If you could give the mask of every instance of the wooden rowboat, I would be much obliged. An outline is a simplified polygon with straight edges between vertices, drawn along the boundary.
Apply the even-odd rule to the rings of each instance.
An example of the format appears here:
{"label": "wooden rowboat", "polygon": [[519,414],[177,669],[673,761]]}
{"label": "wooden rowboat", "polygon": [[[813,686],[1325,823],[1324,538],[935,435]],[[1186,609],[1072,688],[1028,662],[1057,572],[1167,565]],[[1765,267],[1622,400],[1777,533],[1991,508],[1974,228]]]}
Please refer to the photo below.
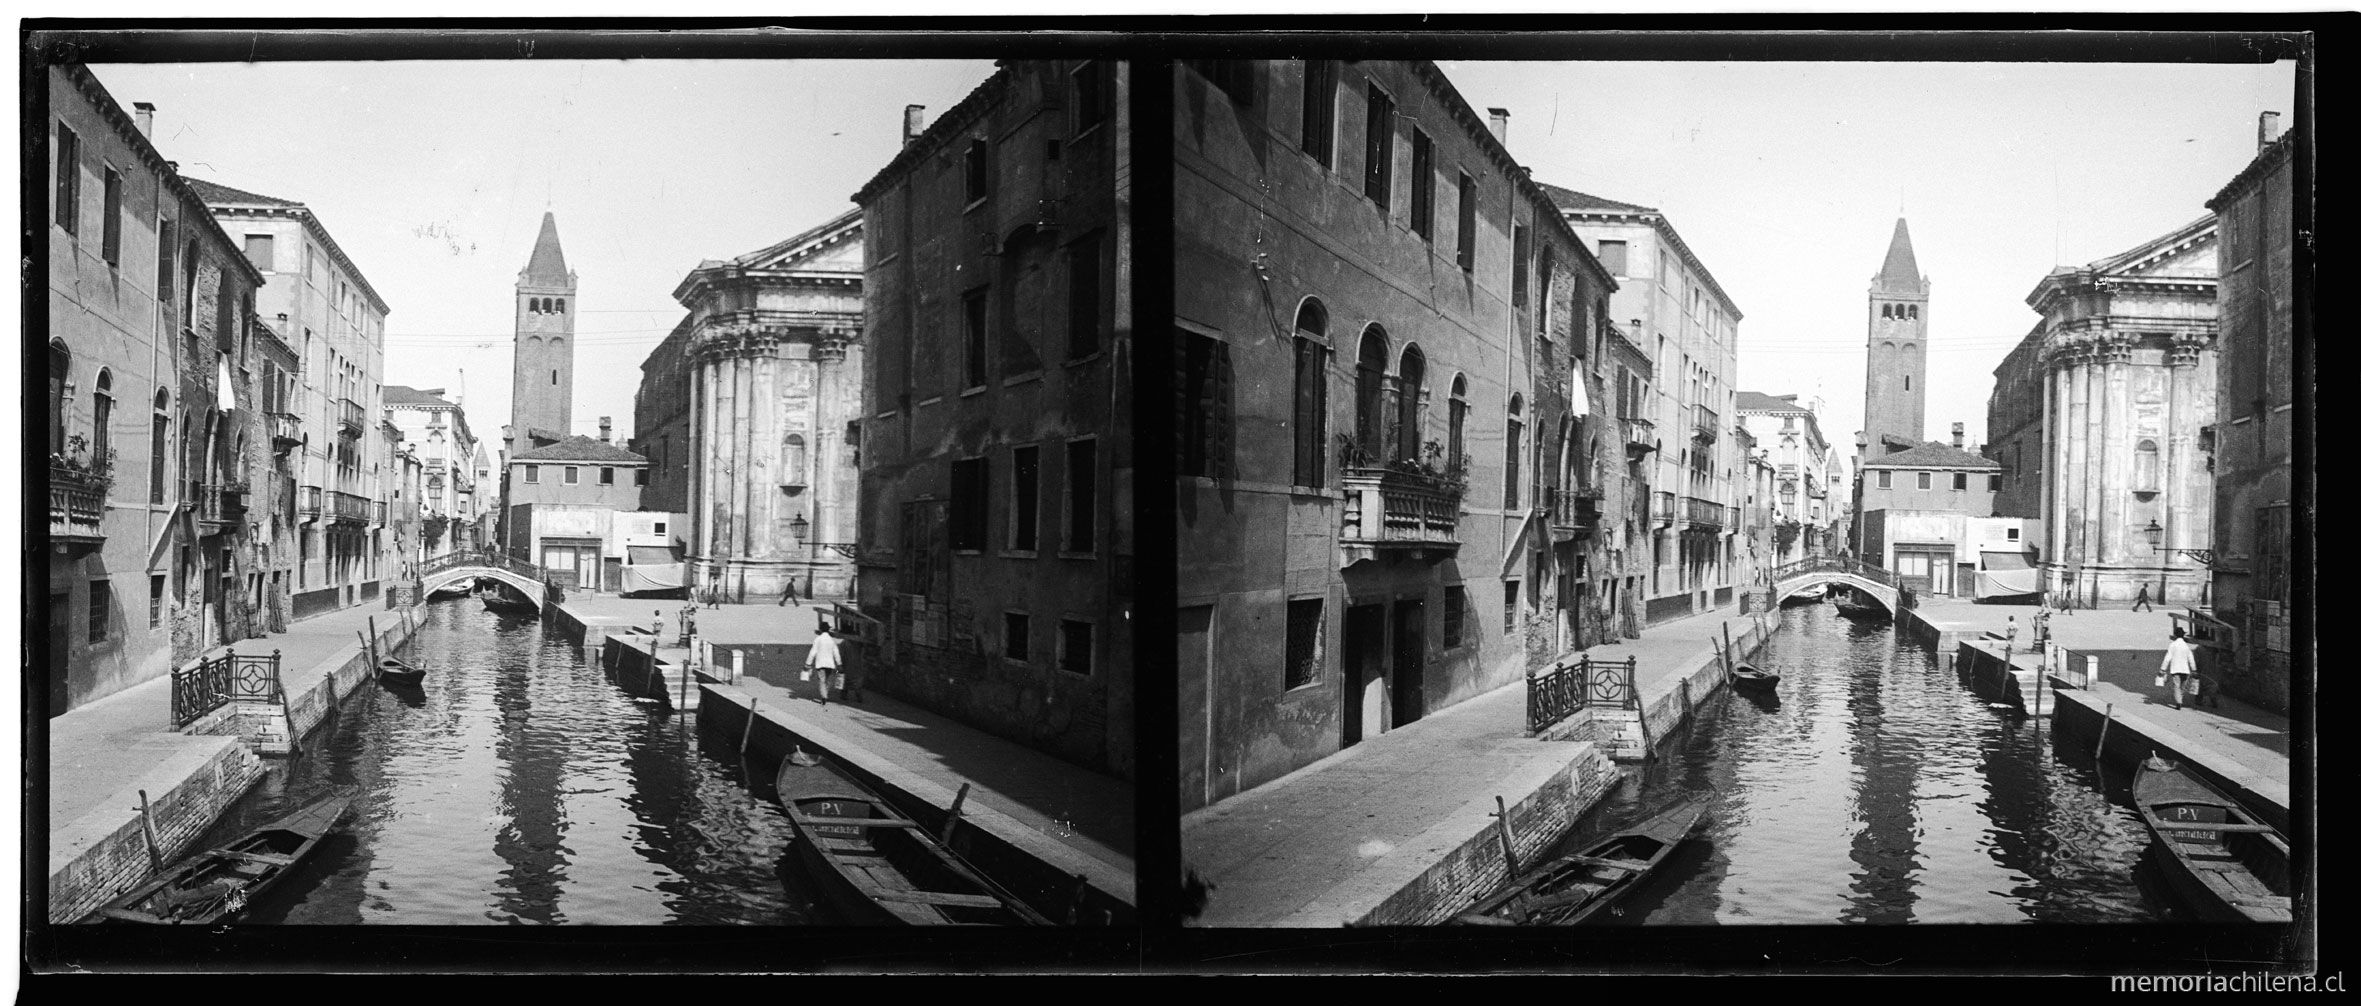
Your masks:
{"label": "wooden rowboat", "polygon": [[2289,847],[2284,837],[2215,789],[2174,763],[2152,756],[2141,764],[2133,782],[2133,801],[2164,856],[2164,872],[2177,896],[2205,922],[2291,923]]}
{"label": "wooden rowboat", "polygon": [[399,659],[390,657],[379,660],[376,666],[376,675],[384,684],[403,686],[415,686],[421,684],[426,672],[425,668],[409,664]]}
{"label": "wooden rowboat", "polygon": [[1666,810],[1626,830],[1586,848],[1581,854],[1561,857],[1517,879],[1452,919],[1458,924],[1504,926],[1576,925],[1592,918],[1642,884],[1704,820],[1704,810],[1694,802],[1685,802]]}
{"label": "wooden rowboat", "polygon": [[794,853],[840,915],[855,925],[1048,925],[1052,922],[954,855],[931,835],[851,779],[800,751],[781,764],[777,777],[778,798],[796,832]]}
{"label": "wooden rowboat", "polygon": [[1753,665],[1741,662],[1733,667],[1730,677],[1733,686],[1775,689],[1782,678],[1779,674],[1759,669]]}
{"label": "wooden rowboat", "polygon": [[101,907],[92,920],[128,923],[202,925],[234,921],[310,855],[348,809],[351,797],[340,795],[320,800],[261,826],[226,845],[195,855]]}

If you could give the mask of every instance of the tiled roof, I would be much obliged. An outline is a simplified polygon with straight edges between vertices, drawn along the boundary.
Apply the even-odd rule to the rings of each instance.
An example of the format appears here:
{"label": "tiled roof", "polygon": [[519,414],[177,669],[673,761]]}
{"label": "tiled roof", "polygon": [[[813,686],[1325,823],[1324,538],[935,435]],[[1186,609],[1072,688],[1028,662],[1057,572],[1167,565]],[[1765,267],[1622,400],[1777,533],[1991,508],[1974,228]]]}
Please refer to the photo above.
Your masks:
{"label": "tiled roof", "polygon": [[455,404],[439,396],[405,386],[387,385],[382,388],[384,405],[391,406],[416,405],[427,406],[456,407]]}
{"label": "tiled roof", "polygon": [[1742,412],[1749,411],[1764,411],[1777,412],[1784,411],[1809,412],[1808,407],[1802,405],[1793,400],[1756,392],[1740,391],[1736,394],[1736,409]]}
{"label": "tiled roof", "polygon": [[302,206],[300,202],[256,194],[195,178],[185,178],[189,184],[206,203],[249,204],[285,206]]}
{"label": "tiled roof", "polygon": [[1599,210],[1629,212],[1660,212],[1654,208],[1610,200],[1546,183],[1535,182],[1562,211]]}
{"label": "tiled roof", "polygon": [[648,460],[643,456],[584,435],[577,435],[551,445],[521,451],[511,456],[510,461],[565,461],[644,464]]}
{"label": "tiled roof", "polygon": [[1919,447],[1869,460],[1861,467],[1866,468],[1965,468],[1998,469],[2004,467],[1993,460],[1942,444],[1928,443]]}

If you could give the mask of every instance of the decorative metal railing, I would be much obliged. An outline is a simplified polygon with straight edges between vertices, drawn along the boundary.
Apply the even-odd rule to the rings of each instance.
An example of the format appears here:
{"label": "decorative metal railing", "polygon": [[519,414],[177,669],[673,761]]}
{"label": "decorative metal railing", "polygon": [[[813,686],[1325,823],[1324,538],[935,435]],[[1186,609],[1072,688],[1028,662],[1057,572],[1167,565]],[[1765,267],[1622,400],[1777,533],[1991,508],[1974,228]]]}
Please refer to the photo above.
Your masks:
{"label": "decorative metal railing", "polygon": [[300,445],[303,439],[300,416],[292,413],[273,412],[265,414],[266,424],[275,447],[282,450]]}
{"label": "decorative metal railing", "polygon": [[233,651],[172,671],[172,714],[175,728],[182,727],[232,701],[285,703],[279,677],[281,651],[275,650],[268,656],[240,655]]}
{"label": "decorative metal railing", "polygon": [[1881,567],[1854,559],[1821,555],[1801,558],[1773,568],[1771,575],[1774,582],[1809,573],[1825,571],[1845,573],[1899,589],[1902,585],[1899,576]]}
{"label": "decorative metal railing", "polygon": [[340,491],[328,492],[329,514],[332,521],[359,524],[365,524],[369,519],[373,501],[365,497]]}
{"label": "decorative metal railing", "polygon": [[1355,544],[1423,545],[1456,544],[1462,489],[1403,472],[1372,468],[1347,468],[1339,481],[1345,496],[1342,540]]}
{"label": "decorative metal railing", "polygon": [[1717,502],[1694,497],[1684,497],[1685,517],[1690,527],[1719,529],[1726,523],[1725,507]]}
{"label": "decorative metal railing", "polygon": [[1545,498],[1553,526],[1581,530],[1595,530],[1601,523],[1600,505],[1603,495],[1602,491],[1587,487],[1568,489],[1548,487]]}
{"label": "decorative metal railing", "polygon": [[525,562],[495,551],[478,551],[471,550],[447,553],[427,560],[419,570],[422,576],[457,567],[487,567],[501,569],[545,583],[550,580],[547,570],[541,566]]}
{"label": "decorative metal railing", "polygon": [[357,438],[365,432],[367,427],[365,411],[360,404],[348,398],[338,399],[338,423],[340,433],[346,437]]}
{"label": "decorative metal railing", "polygon": [[1636,686],[1636,656],[1617,661],[1595,661],[1585,653],[1579,660],[1555,665],[1541,672],[1527,671],[1527,691],[1528,732],[1537,733],[1589,708],[1637,709],[1639,704]]}
{"label": "decorative metal railing", "polygon": [[197,499],[197,516],[201,521],[217,524],[231,524],[243,519],[248,507],[247,497],[251,484],[244,482],[206,484],[201,486]]}
{"label": "decorative metal railing", "polygon": [[323,489],[317,486],[300,486],[299,511],[306,521],[315,520],[321,515],[323,508]]}
{"label": "decorative metal railing", "polygon": [[1697,441],[1710,442],[1716,439],[1720,430],[1718,413],[1704,405],[1692,405],[1693,436]]}

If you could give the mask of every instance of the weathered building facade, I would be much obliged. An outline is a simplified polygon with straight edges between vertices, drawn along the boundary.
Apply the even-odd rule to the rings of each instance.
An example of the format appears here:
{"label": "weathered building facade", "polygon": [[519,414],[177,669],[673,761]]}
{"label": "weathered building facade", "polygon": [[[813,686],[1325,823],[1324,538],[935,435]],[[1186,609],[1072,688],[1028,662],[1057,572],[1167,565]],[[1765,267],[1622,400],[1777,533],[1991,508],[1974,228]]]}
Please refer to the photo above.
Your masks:
{"label": "weathered building facade", "polygon": [[1802,404],[1795,393],[1777,396],[1741,390],[1736,397],[1737,425],[1755,438],[1761,462],[1770,466],[1775,477],[1764,518],[1769,532],[1769,548],[1760,551],[1763,565],[1774,566],[1806,557],[1826,554],[1842,546],[1842,539],[1835,537],[1840,496],[1833,491],[1832,460],[1840,464],[1818,424],[1816,403]]}
{"label": "weathered building facade", "polygon": [[571,437],[575,321],[580,311],[577,274],[567,268],[552,211],[545,211],[534,247],[515,284],[512,309],[515,338],[512,367],[511,427],[514,438],[509,445],[512,452]]}
{"label": "weathered building facade", "polygon": [[[417,389],[396,385],[382,389],[389,422],[400,431],[400,439],[422,468],[421,498],[415,502],[421,518],[417,538],[401,540],[419,547],[409,554],[424,559],[475,549],[480,543],[482,515],[489,505],[490,488],[477,481],[475,460],[481,449],[461,407],[443,396],[444,388]],[[486,491],[480,499],[479,487]]]}
{"label": "weathered building facade", "polygon": [[2028,514],[2023,490],[2009,498],[2011,512],[2041,520],[2043,584],[2061,603],[2079,606],[2132,603],[2144,585],[2153,603],[2198,602],[2207,590],[2208,573],[2187,551],[2211,545],[2213,502],[2210,452],[2200,433],[2214,421],[2217,225],[2211,214],[2123,253],[2078,268],[2062,267],[2043,279],[2026,299],[2043,320],[1996,372],[1990,427],[2009,439],[1994,446],[2003,472],[2025,466],[2031,436],[2038,430],[2039,512]]}
{"label": "weathered building facade", "polygon": [[923,132],[914,106],[905,120],[903,151],[853,197],[863,212],[862,320],[866,327],[865,410],[854,447],[860,474],[858,607],[877,621],[863,654],[876,689],[1085,766],[1133,778],[1131,385],[1127,68],[1113,61],[1011,61]]}
{"label": "weathered building facade", "polygon": [[1898,218],[1880,271],[1873,277],[1867,298],[1867,365],[1865,373],[1864,425],[1868,446],[1867,460],[1917,448],[1924,443],[1928,340],[1931,282],[1919,272],[1906,221]]}
{"label": "weathered building facade", "polygon": [[[1899,525],[1883,513],[1940,514],[1966,518],[1993,517],[1994,501],[2004,482],[1997,463],[1965,449],[1963,426],[1955,424],[1952,445],[1927,443],[1916,448],[1873,457],[1861,467],[1858,510],[1859,558],[1898,574],[1904,585],[1923,594],[1952,595],[1973,582],[1967,571],[1978,567],[1976,555],[1939,531],[1951,524],[1921,522]],[[1925,534],[1910,533],[1917,528],[1938,528]]]}
{"label": "weathered building facade", "polygon": [[613,514],[641,510],[640,491],[647,478],[646,459],[612,443],[609,422],[602,417],[600,437],[578,436],[521,451],[508,456],[507,503],[502,522],[506,537],[502,545],[506,554],[543,567],[550,583],[566,588],[611,589],[619,580],[623,554],[613,549]]}
{"label": "weathered building facade", "polygon": [[2211,560],[2210,634],[2220,646],[2208,670],[2223,682],[2225,692],[2283,714],[2290,708],[2290,649],[2306,642],[2290,633],[2294,583],[2311,568],[2298,544],[2311,542],[2311,522],[2291,505],[2299,473],[2293,459],[2294,431],[2308,414],[2295,392],[2302,372],[2296,339],[2299,326],[2309,336],[2306,286],[2297,282],[2296,208],[2311,174],[2300,165],[2297,135],[2275,136],[2276,114],[2266,114],[2259,127],[2259,155],[2208,203],[2221,223],[2219,362],[2211,427],[2214,524],[2206,552],[2192,557]]}
{"label": "weathered building facade", "polygon": [[859,480],[855,450],[862,410],[862,217],[855,209],[775,245],[727,260],[705,260],[673,292],[690,316],[648,357],[636,410],[650,423],[635,442],[651,464],[651,488],[667,509],[687,513],[692,587],[736,598],[777,598],[790,589],[806,597],[851,597]]}
{"label": "weathered building facade", "polygon": [[1732,604],[1738,587],[1750,578],[1738,544],[1741,457],[1727,437],[1734,418],[1737,324],[1744,316],[1661,210],[1543,185],[1574,230],[1596,249],[1596,256],[1617,282],[1608,317],[1627,322],[1627,336],[1643,348],[1654,364],[1653,401],[1646,414],[1657,446],[1648,461],[1650,493],[1645,620],[1654,623]]}
{"label": "weathered building facade", "polygon": [[249,638],[264,628],[271,605],[267,568],[254,551],[268,539],[254,528],[272,518],[249,499],[258,477],[267,488],[270,469],[256,373],[266,352],[257,346],[253,293],[262,278],[207,211],[203,197],[149,142],[153,106],[128,115],[86,69],[55,65],[46,71],[48,120],[39,127],[48,173],[47,477],[49,490],[47,577],[48,716],[159,677],[213,645]]}

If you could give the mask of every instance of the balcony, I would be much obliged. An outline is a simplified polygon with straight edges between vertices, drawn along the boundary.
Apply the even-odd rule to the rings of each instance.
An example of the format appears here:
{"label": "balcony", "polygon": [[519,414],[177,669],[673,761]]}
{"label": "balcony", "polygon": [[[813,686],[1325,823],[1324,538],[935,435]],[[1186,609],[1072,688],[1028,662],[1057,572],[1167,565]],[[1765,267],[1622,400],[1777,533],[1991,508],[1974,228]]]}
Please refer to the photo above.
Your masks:
{"label": "balcony", "polygon": [[1675,515],[1675,494],[1669,491],[1657,491],[1653,493],[1650,515],[1651,520],[1662,523],[1669,526]]}
{"label": "balcony", "polygon": [[247,482],[226,482],[201,485],[196,496],[196,514],[205,535],[217,534],[232,529],[246,518],[248,506],[247,497],[251,488]]}
{"label": "balcony", "polygon": [[372,501],[364,497],[339,491],[331,491],[327,493],[329,506],[328,515],[332,523],[345,524],[357,526],[366,524],[370,518]]}
{"label": "balcony", "polygon": [[267,412],[262,415],[262,424],[271,430],[271,449],[283,454],[303,445],[303,418],[291,412]]}
{"label": "balcony", "polygon": [[1653,422],[1647,419],[1633,416],[1620,417],[1625,429],[1625,445],[1628,457],[1635,460],[1658,448]]}
{"label": "balcony", "polygon": [[387,508],[388,504],[384,501],[372,501],[373,510],[371,522],[372,526],[384,526],[387,522]]}
{"label": "balcony", "polygon": [[1699,443],[1710,443],[1717,440],[1720,430],[1718,413],[1702,405],[1692,405],[1693,438]]}
{"label": "balcony", "polygon": [[1720,531],[1724,527],[1726,519],[1726,509],[1723,505],[1713,501],[1694,497],[1684,497],[1685,515],[1688,526],[1693,529],[1700,530]]}
{"label": "balcony", "polygon": [[1345,468],[1339,482],[1344,494],[1344,515],[1340,543],[1347,553],[1343,565],[1377,557],[1380,552],[1407,551],[1414,558],[1439,557],[1455,552],[1463,487],[1428,475],[1381,468]]}
{"label": "balcony", "polygon": [[305,522],[315,521],[321,516],[323,508],[323,490],[316,486],[302,486],[300,489],[298,507],[300,515]]}
{"label": "balcony", "polygon": [[1553,487],[1545,490],[1552,530],[1553,542],[1593,534],[1601,523],[1600,505],[1604,494],[1602,490],[1590,487],[1563,489]]}
{"label": "balcony", "polygon": [[356,440],[366,432],[367,426],[365,411],[358,403],[347,398],[338,400],[338,424],[340,436]]}
{"label": "balcony", "polygon": [[101,546],[106,538],[102,525],[111,478],[52,466],[48,481],[50,500],[49,533],[51,541],[61,546]]}

